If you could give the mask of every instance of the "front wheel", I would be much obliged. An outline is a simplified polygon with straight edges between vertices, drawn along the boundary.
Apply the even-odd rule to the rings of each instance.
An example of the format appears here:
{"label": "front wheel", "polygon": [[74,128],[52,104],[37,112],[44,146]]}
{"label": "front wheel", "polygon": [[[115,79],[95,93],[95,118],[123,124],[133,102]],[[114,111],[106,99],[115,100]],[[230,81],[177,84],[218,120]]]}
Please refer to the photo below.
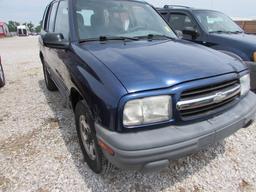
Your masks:
{"label": "front wheel", "polygon": [[96,137],[96,132],[94,127],[94,123],[92,115],[90,112],[90,110],[85,101],[79,101],[75,109],[75,118],[78,137],[81,148],[84,158],[91,170],[98,174],[102,173],[106,173],[106,172],[110,166],[109,162],[106,160],[98,144],[98,141]]}
{"label": "front wheel", "polygon": [[5,77],[2,65],[0,63],[0,87],[3,87],[5,84]]}

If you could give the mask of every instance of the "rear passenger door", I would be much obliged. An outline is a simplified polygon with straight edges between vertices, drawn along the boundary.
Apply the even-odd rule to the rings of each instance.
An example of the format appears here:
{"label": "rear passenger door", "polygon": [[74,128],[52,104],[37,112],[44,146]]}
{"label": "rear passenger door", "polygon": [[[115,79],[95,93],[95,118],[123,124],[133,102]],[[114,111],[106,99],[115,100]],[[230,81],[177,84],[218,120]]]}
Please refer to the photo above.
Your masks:
{"label": "rear passenger door", "polygon": [[45,34],[49,33],[53,33],[54,29],[54,25],[55,21],[56,13],[58,6],[59,1],[54,1],[49,7],[45,14],[45,19],[43,23],[43,29],[41,33],[42,37],[41,36],[40,42],[42,45],[43,56],[44,58],[45,64],[54,82],[56,81],[56,74],[54,69],[55,67],[55,62],[53,53],[51,49],[51,48],[44,46],[43,45],[42,39]]}
{"label": "rear passenger door", "polygon": [[183,35],[183,39],[195,42],[201,44],[202,42],[203,36],[202,38],[202,33],[198,25],[194,19],[190,14],[183,12],[171,12],[169,16],[168,22],[172,28],[172,29],[176,31],[176,33],[182,33]]}

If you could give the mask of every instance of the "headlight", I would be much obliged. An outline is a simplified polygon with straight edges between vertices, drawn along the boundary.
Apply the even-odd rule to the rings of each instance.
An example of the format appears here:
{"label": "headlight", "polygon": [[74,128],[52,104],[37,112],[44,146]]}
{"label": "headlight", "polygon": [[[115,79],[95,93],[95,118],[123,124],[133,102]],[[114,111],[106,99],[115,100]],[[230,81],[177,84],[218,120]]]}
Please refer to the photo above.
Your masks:
{"label": "headlight", "polygon": [[254,52],[253,55],[253,61],[256,62],[256,52]]}
{"label": "headlight", "polygon": [[133,100],[126,103],[124,108],[123,115],[123,125],[126,126],[135,126],[147,124],[152,123],[161,122],[169,120],[171,117],[171,108],[172,110],[171,103],[171,96],[156,96],[154,97],[148,97],[146,98]]}
{"label": "headlight", "polygon": [[250,75],[248,74],[246,75],[245,75],[240,78],[241,90],[241,96],[243,96],[247,94],[249,92],[250,88]]}

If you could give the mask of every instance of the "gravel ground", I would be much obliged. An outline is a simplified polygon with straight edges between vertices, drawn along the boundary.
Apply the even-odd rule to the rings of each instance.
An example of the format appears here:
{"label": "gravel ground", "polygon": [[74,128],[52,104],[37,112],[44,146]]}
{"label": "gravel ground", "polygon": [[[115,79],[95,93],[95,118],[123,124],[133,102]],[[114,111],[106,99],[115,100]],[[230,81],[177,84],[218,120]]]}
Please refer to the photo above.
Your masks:
{"label": "gravel ground", "polygon": [[189,191],[197,192],[202,191],[256,191],[256,136],[255,125],[240,131],[224,141],[196,154],[171,162],[169,168],[158,172],[146,173],[114,169],[109,175],[101,176],[94,174],[83,161],[76,135],[74,124],[74,118],[71,110],[65,108],[61,97],[58,92],[52,93],[48,92],[44,84],[41,66],[38,55],[37,37],[14,37],[12,38],[0,39],[0,51],[6,75],[7,85],[0,92],[0,191],[35,191],[39,192],[58,191],[66,191],[70,192],[83,191],[176,191],[184,192]]}

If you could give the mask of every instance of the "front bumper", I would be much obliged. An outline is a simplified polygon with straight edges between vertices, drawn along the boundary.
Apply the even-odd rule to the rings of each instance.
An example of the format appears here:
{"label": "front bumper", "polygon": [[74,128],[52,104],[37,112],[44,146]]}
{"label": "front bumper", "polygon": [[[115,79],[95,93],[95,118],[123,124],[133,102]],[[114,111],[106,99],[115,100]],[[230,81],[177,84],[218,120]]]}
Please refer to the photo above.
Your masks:
{"label": "front bumper", "polygon": [[250,72],[251,88],[252,91],[255,92],[256,92],[256,62],[254,62],[246,61],[245,63],[247,66]]}
{"label": "front bumper", "polygon": [[248,126],[255,118],[256,110],[256,96],[251,92],[246,96],[240,102],[231,109],[218,116],[204,121],[182,126],[171,126],[158,129],[131,133],[119,133],[110,131],[96,124],[95,126],[98,140],[99,138],[106,143],[114,152],[114,156],[110,155],[104,151],[104,154],[111,163],[120,168],[125,168],[141,170],[159,168],[169,165],[169,161],[173,160],[198,151],[212,144],[229,136],[241,128]]}

